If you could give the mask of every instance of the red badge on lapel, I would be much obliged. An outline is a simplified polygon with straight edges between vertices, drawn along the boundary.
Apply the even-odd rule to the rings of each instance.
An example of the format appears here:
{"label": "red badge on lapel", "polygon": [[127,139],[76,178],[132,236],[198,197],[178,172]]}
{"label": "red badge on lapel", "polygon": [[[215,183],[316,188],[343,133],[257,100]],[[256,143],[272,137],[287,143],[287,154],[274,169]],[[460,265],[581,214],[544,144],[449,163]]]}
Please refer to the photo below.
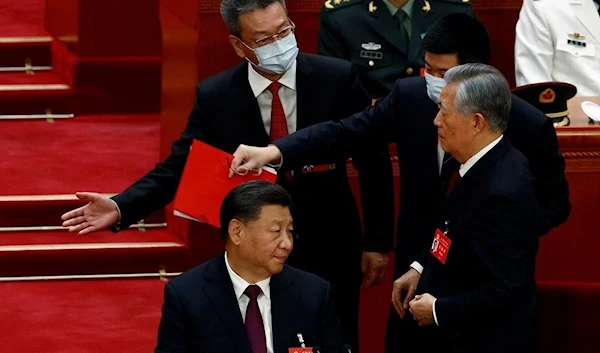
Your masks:
{"label": "red badge on lapel", "polygon": [[289,348],[288,351],[290,353],[311,353],[313,352],[312,347],[304,347],[306,348],[298,347],[291,347],[293,348]]}
{"label": "red badge on lapel", "polygon": [[443,233],[438,229],[436,229],[430,252],[435,258],[443,264],[445,264],[451,244],[451,240]]}

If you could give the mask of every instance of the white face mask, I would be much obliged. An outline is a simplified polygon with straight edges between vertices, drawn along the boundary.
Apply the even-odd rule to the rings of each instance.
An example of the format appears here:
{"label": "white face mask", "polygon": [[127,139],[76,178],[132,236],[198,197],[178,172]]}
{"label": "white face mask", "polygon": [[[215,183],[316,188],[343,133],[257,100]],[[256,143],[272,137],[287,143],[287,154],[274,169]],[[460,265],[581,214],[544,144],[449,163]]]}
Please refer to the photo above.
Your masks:
{"label": "white face mask", "polygon": [[442,90],[446,86],[446,82],[443,78],[439,78],[432,75],[426,72],[425,75],[426,85],[427,89],[427,93],[429,97],[434,103],[438,104],[440,95]]}
{"label": "white face mask", "polygon": [[278,74],[283,74],[290,68],[297,57],[299,51],[294,33],[292,33],[284,38],[262,47],[256,48],[250,48],[255,54],[258,60],[258,65],[256,65],[247,59],[251,64],[269,73]]}

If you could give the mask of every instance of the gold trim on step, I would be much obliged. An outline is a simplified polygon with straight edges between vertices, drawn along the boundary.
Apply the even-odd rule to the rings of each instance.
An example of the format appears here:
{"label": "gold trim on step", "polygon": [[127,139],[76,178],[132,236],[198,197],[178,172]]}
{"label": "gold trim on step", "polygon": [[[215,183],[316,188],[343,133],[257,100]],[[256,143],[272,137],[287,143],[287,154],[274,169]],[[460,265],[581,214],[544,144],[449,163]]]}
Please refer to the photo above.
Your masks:
{"label": "gold trim on step", "polygon": [[[79,199],[73,194],[53,194],[51,195],[16,195],[0,196],[0,202],[21,202],[25,201],[28,202],[51,201],[75,201]],[[108,197],[112,197],[118,194],[116,193],[102,193],[101,195]]]}
{"label": "gold trim on step", "polygon": [[[7,232],[29,232],[58,231],[66,231],[69,229],[61,226],[23,226],[21,227],[0,227],[0,233]],[[148,229],[166,228],[168,223],[154,223],[152,224],[134,224],[129,227],[129,229],[135,229],[137,228],[140,232],[144,232]]]}
{"label": "gold trim on step", "polygon": [[48,36],[32,36],[30,37],[0,37],[0,43],[41,43],[52,42],[52,37]]}
{"label": "gold trim on step", "polygon": [[163,272],[165,273],[144,273],[122,274],[106,274],[84,275],[67,275],[45,276],[32,276],[10,277],[0,277],[0,282],[9,282],[32,281],[62,280],[73,280],[96,279],[114,279],[137,278],[158,278],[163,281],[165,281],[166,277],[174,277],[179,275],[183,272],[175,272],[169,273]]}
{"label": "gold trim on step", "polygon": [[[0,115],[0,120],[28,120],[43,119],[47,119],[49,115],[45,114],[26,114],[28,115],[22,114],[24,115]],[[70,119],[74,118],[74,114],[52,114],[52,119]]]}
{"label": "gold trim on step", "polygon": [[0,85],[0,91],[33,91],[54,90],[68,90],[69,86],[65,84],[16,84],[10,85]]}
{"label": "gold trim on step", "polygon": [[186,244],[174,242],[133,242],[129,243],[88,243],[66,244],[42,244],[20,245],[6,245],[0,246],[0,252],[13,252],[36,251],[53,251],[76,250],[94,250],[117,249],[142,249],[165,248],[180,248],[185,247]]}

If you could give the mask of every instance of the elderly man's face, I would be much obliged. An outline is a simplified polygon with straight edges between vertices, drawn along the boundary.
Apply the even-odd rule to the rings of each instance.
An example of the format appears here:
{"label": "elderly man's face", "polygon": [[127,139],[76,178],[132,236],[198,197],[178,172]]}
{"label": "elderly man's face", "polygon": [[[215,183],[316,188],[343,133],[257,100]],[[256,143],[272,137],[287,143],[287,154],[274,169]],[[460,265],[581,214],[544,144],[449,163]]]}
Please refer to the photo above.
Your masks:
{"label": "elderly man's face", "polygon": [[257,220],[243,224],[239,245],[239,253],[247,265],[251,266],[254,273],[265,278],[278,273],[282,271],[284,263],[292,250],[293,246],[293,223],[289,208],[278,205],[269,205],[262,208],[260,216]]}
{"label": "elderly man's face", "polygon": [[459,162],[464,163],[464,160],[461,160],[461,156],[468,156],[469,147],[474,135],[473,125],[474,121],[470,118],[463,115],[456,111],[454,103],[457,89],[457,85],[446,85],[442,91],[440,96],[439,111],[434,121],[434,125],[438,128],[438,135],[442,148],[447,152],[453,155]]}
{"label": "elderly man's face", "polygon": [[[258,47],[256,42],[266,37],[275,35],[287,27],[291,25],[286,12],[282,5],[277,1],[263,9],[258,9],[248,13],[241,14],[238,18],[241,30],[239,38],[252,48]],[[259,64],[254,52],[241,43],[231,42],[240,57],[246,57],[255,64]]]}

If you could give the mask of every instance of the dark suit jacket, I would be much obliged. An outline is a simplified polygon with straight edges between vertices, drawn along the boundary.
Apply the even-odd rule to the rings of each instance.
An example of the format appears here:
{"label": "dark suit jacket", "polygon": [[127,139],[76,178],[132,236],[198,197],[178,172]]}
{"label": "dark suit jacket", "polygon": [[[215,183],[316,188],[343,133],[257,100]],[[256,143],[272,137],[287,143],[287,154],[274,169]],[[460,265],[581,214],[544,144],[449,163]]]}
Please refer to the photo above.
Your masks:
{"label": "dark suit jacket", "polygon": [[[179,140],[173,144],[171,155],[140,180],[114,198],[121,210],[121,228],[128,226],[171,202],[178,186],[192,140],[197,139],[232,154],[240,144],[266,146],[270,141],[264,128],[257,101],[248,82],[248,63],[244,61],[239,65],[201,82],[197,87],[196,101],[186,127]],[[279,181],[291,193],[295,203],[294,221],[296,230],[300,238],[292,257],[305,254],[303,249],[310,250],[313,258],[331,258],[332,249],[359,254],[358,245],[362,231],[357,206],[348,183],[344,156],[325,160],[316,154],[306,160],[306,164],[337,163],[337,170],[304,174],[300,165],[290,186],[283,177]],[[337,59],[300,53],[297,59],[297,129],[328,120],[339,120],[363,109],[372,102],[360,84],[356,70],[347,62]],[[364,215],[366,241],[363,249],[374,251],[391,251],[393,247],[393,209],[391,165],[385,144],[380,144],[375,147],[369,146],[355,154],[354,163],[359,172]],[[355,263],[358,255],[346,256]]]}
{"label": "dark suit jacket", "polygon": [[[394,272],[396,277],[404,273],[420,251],[430,243],[435,227],[440,199],[441,180],[439,176],[437,156],[437,130],[433,124],[438,108],[427,95],[424,78],[408,78],[397,81],[391,93],[377,102],[375,106],[342,121],[320,124],[304,130],[276,142],[284,156],[284,167],[301,163],[304,158],[315,153],[337,153],[341,150],[348,152],[361,141],[382,140],[396,142],[401,174],[400,207]],[[564,174],[565,162],[558,148],[556,133],[550,120],[541,112],[513,94],[509,123],[505,135],[514,147],[528,158],[533,176],[536,194],[541,210],[537,218],[537,234],[542,235],[565,221],[570,212],[568,185]]]}
{"label": "dark suit jacket", "polygon": [[505,137],[479,160],[458,182],[454,190],[444,204],[438,224],[440,231],[446,231],[451,242],[445,265],[428,253],[425,260],[420,262],[425,266],[416,293],[429,293],[437,298],[435,306],[439,327],[431,327],[431,338],[438,342],[444,342],[449,352],[525,352],[532,353],[537,351],[535,265],[538,242],[536,231],[536,221],[537,204],[526,157],[512,147]]}
{"label": "dark suit jacket", "polygon": [[361,80],[370,95],[375,99],[388,94],[397,79],[420,75],[420,69],[424,67],[424,51],[421,44],[425,32],[435,21],[450,13],[463,13],[474,15],[470,2],[459,0],[415,0],[411,17],[411,34],[409,43],[403,40],[398,27],[398,19],[392,16],[383,0],[352,0],[339,2],[327,1],[321,9],[320,20],[318,53],[324,55],[345,59],[358,66]]}
{"label": "dark suit jacket", "polygon": [[[165,288],[165,299],[158,336],[158,342],[155,353],[250,353],[246,332],[232,283],[227,270],[223,253],[215,258],[186,272],[170,281]],[[316,276],[286,265],[281,273],[270,278],[273,343],[274,353],[286,353],[289,347],[299,347],[297,333],[302,333],[307,346],[319,346],[326,352],[335,352],[341,345],[339,323],[335,315],[330,286],[326,281]]]}

